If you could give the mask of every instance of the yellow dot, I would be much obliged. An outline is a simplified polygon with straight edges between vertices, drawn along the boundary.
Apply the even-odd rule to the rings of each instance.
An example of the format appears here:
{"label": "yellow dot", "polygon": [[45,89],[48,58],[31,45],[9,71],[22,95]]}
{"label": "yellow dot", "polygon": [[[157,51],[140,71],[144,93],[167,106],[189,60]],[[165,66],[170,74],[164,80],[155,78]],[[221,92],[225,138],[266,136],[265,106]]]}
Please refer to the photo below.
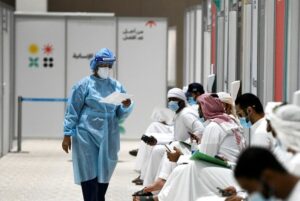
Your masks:
{"label": "yellow dot", "polygon": [[31,44],[28,49],[31,54],[37,54],[39,51],[39,49],[37,45],[35,44]]}

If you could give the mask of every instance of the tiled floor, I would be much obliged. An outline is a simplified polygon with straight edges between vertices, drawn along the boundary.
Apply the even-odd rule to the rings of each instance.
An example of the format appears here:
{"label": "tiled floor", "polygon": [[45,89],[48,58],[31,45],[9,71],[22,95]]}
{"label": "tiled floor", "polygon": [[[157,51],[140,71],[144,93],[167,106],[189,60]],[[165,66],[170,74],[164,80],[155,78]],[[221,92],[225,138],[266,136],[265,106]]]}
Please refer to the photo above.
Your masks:
{"label": "tiled floor", "polygon": [[[10,153],[0,159],[0,201],[79,201],[83,200],[82,198],[80,186],[73,184],[73,177],[71,156],[64,153],[61,149],[61,142],[58,140],[25,140],[22,145],[23,153]],[[131,194],[135,191],[140,189],[140,186],[135,186],[130,181],[138,175],[133,171],[134,161],[135,158],[129,155],[128,151],[137,147],[139,142],[135,141],[121,141],[121,151],[119,155],[119,162],[110,183],[106,197],[106,201],[124,201],[131,200]]]}

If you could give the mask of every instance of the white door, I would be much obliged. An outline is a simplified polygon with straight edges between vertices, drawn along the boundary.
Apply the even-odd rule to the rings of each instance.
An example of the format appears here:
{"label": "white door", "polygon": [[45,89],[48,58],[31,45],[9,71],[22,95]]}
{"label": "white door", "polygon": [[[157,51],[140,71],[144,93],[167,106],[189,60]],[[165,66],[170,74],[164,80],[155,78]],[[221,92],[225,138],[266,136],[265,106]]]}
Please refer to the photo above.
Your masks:
{"label": "white door", "polygon": [[203,64],[203,50],[202,52],[203,44],[203,38],[202,13],[202,9],[201,7],[197,7],[196,9],[196,13],[195,34],[195,82],[202,83],[203,85],[203,78],[202,74]]}
{"label": "white door", "polygon": [[229,27],[228,50],[228,85],[237,79],[237,20],[238,14],[236,10],[234,10],[229,12]]}
{"label": "white door", "polygon": [[251,28],[252,20],[251,15],[252,7],[249,3],[245,1],[243,5],[242,29],[242,70],[241,68],[242,76],[241,74],[242,80],[242,93],[252,92],[251,91]]}
{"label": "white door", "polygon": [[[2,30],[2,19],[0,18],[1,19],[0,22],[0,158],[3,154],[3,55],[2,57],[3,53],[2,38],[3,37]],[[2,16],[2,9],[0,6],[0,16]]]}
{"label": "white door", "polygon": [[9,152],[12,139],[10,136],[12,135],[12,126],[10,126],[12,121],[12,115],[13,113],[12,108],[13,100],[11,100],[12,88],[11,84],[12,62],[11,56],[12,54],[12,48],[11,37],[13,36],[12,31],[12,25],[11,12],[7,9],[2,9],[3,15],[2,15],[5,19],[5,24],[3,24],[2,37],[2,46],[4,51],[2,53],[3,75],[2,83],[3,83],[3,119],[2,118],[3,126],[3,154],[5,154]]}

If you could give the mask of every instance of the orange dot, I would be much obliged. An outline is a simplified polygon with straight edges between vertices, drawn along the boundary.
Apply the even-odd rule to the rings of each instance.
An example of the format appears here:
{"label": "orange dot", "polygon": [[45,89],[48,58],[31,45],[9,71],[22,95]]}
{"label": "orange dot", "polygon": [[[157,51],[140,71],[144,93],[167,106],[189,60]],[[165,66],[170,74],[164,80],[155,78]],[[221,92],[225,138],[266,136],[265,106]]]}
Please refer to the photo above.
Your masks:
{"label": "orange dot", "polygon": [[28,51],[32,54],[37,54],[39,51],[39,47],[35,44],[31,44],[28,49]]}

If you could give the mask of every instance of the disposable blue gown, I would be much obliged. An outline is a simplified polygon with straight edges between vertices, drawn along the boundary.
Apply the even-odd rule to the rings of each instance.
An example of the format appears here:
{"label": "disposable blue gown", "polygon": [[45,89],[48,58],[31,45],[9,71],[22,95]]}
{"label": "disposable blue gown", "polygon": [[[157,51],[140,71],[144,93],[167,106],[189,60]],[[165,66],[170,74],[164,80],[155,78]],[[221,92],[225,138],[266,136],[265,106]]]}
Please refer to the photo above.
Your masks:
{"label": "disposable blue gown", "polygon": [[64,134],[67,135],[72,136],[72,151],[73,167],[75,182],[77,184],[98,177],[98,183],[108,183],[116,166],[118,158],[118,152],[120,148],[119,121],[127,117],[133,109],[133,103],[127,109],[121,105],[118,106],[110,104],[101,103],[98,101],[116,91],[122,93],[126,93],[121,84],[117,81],[110,78],[106,79],[102,79],[92,75],[83,79],[73,87],[71,95],[68,102],[64,123]]}

